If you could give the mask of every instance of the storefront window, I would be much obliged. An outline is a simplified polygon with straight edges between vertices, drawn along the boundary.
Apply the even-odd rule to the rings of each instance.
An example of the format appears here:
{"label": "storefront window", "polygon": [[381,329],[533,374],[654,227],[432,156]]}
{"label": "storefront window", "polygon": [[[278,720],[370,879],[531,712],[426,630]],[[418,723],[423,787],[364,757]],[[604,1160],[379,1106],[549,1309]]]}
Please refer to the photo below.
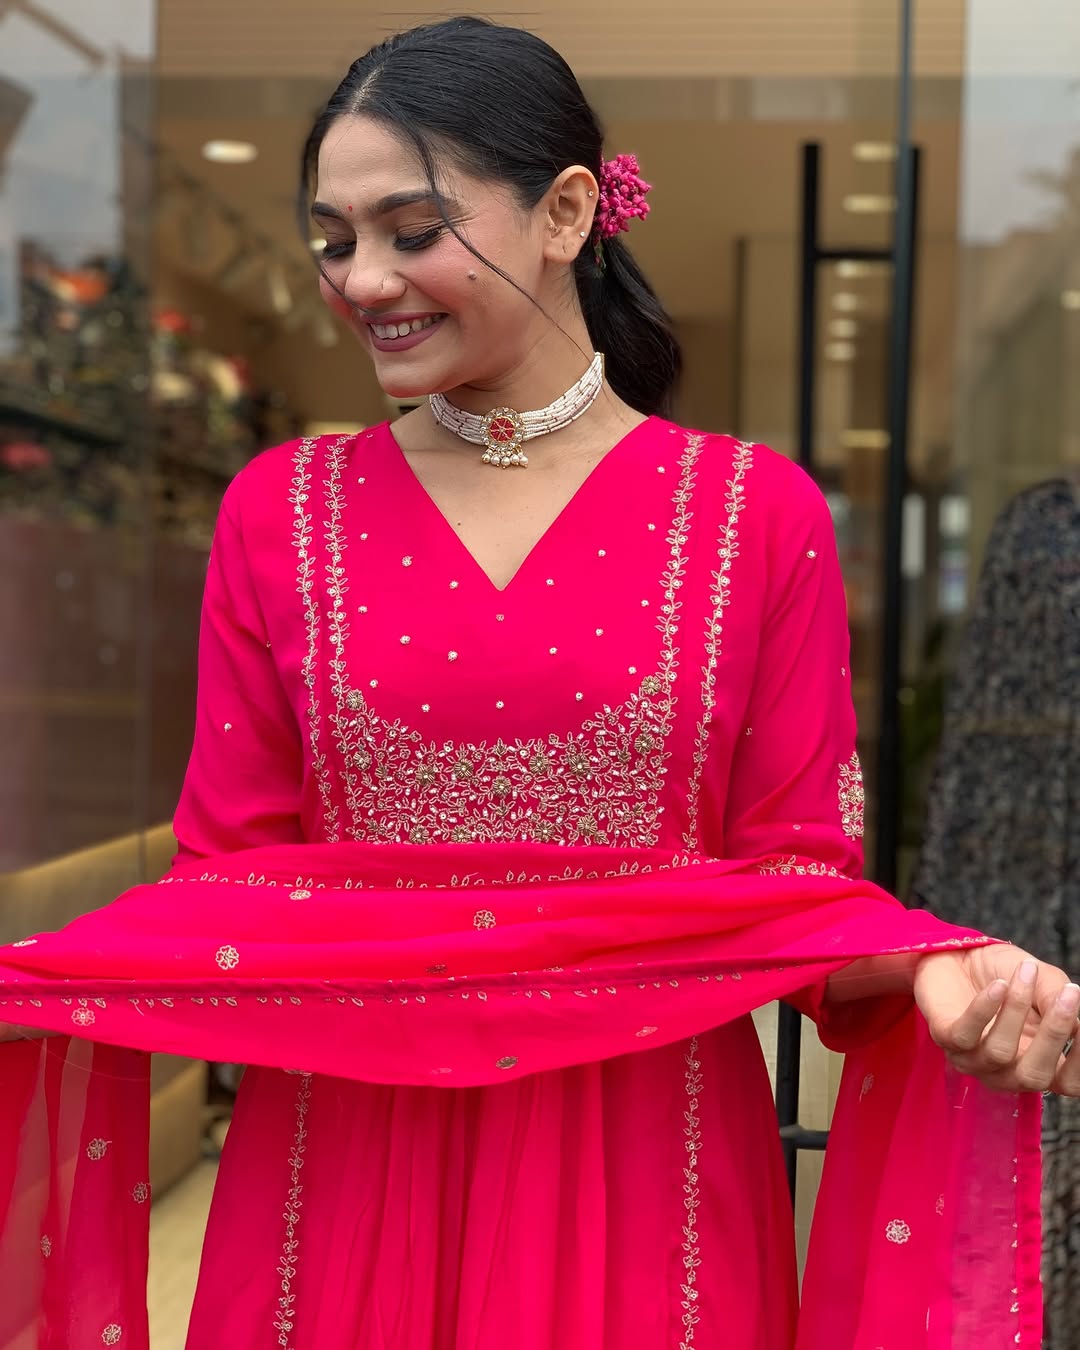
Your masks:
{"label": "storefront window", "polygon": [[148,783],[150,520],[147,509],[150,368],[148,334],[150,275],[146,221],[152,181],[137,143],[150,131],[149,62],[153,51],[154,5],[147,3],[102,7],[9,5],[0,18],[0,547],[4,559],[0,623],[3,639],[0,685],[0,935],[48,926],[107,898],[142,873],[140,833],[147,822]]}

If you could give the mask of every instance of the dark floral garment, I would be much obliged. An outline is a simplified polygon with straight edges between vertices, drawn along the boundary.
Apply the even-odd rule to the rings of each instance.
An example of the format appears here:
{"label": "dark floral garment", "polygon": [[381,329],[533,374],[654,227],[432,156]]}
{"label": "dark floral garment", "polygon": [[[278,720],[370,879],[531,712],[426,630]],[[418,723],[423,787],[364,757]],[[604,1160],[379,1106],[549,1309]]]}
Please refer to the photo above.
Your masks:
{"label": "dark floral garment", "polygon": [[[943,738],[930,802],[925,842],[913,886],[915,902],[944,918],[1012,941],[1080,976],[1080,499],[1076,485],[1063,478],[1020,493],[1003,511],[992,531],[968,629],[949,694]],[[1080,1101],[1047,1098],[1044,1129],[1044,1276],[1047,1350],[1074,1350],[1080,1343]]]}

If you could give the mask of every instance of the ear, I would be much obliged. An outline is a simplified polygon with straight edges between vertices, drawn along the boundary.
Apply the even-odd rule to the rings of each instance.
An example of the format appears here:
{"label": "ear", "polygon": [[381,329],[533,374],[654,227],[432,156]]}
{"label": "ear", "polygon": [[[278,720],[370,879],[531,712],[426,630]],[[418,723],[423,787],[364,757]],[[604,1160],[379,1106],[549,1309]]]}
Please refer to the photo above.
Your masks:
{"label": "ear", "polygon": [[564,263],[574,260],[582,248],[586,246],[592,233],[593,220],[598,200],[598,185],[594,176],[586,167],[575,165],[564,170],[556,177],[539,205],[544,233],[544,258],[549,261]]}

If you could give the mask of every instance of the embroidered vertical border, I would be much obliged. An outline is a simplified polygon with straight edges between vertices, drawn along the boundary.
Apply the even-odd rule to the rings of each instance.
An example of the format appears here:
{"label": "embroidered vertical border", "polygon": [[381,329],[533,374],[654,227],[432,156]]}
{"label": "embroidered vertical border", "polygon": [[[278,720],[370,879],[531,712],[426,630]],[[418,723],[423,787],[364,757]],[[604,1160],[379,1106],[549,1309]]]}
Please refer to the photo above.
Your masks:
{"label": "embroidered vertical border", "polygon": [[745,478],[753,463],[753,447],[751,443],[739,442],[736,447],[725,500],[726,518],[720,527],[718,539],[718,566],[712,574],[709,612],[706,619],[705,650],[701,696],[702,708],[697,728],[687,806],[688,817],[684,843],[689,850],[698,848],[700,789],[707,756],[710,725],[715,705],[715,674],[722,647],[724,612],[730,603],[732,562],[739,556],[738,522],[745,505]]}
{"label": "embroidered vertical border", "polygon": [[311,480],[310,467],[317,441],[306,437],[297,447],[290,496],[294,521],[293,542],[298,554],[298,573],[297,590],[303,602],[307,647],[302,663],[302,677],[307,696],[308,735],[312,766],[322,802],[325,840],[332,843],[341,841],[338,809],[333,800],[332,785],[325,752],[320,748],[321,728],[316,672],[320,623],[314,559],[311,551],[312,535],[312,515],[306,508],[310,494]]}
{"label": "embroidered vertical border", "polygon": [[328,450],[325,485],[326,520],[325,534],[329,555],[325,568],[327,591],[330,602],[328,625],[333,652],[330,665],[334,709],[329,717],[340,762],[338,772],[352,817],[354,827],[349,833],[356,838],[357,810],[357,757],[360,747],[354,739],[346,702],[348,692],[346,645],[350,630],[345,608],[345,598],[349,590],[344,558],[347,543],[342,524],[344,501],[342,485],[345,439],[339,439]]}
{"label": "embroidered vertical border", "polygon": [[702,1076],[698,1037],[690,1040],[685,1060],[685,1077],[684,1144],[687,1164],[683,1170],[683,1201],[685,1212],[682,1247],[684,1280],[681,1286],[681,1317],[682,1337],[678,1350],[692,1350],[700,1317],[698,1272],[701,1262],[697,1217],[700,1204],[699,1162],[701,1147],[701,1131],[699,1109],[699,1098],[702,1092]]}
{"label": "embroidered vertical border", "polygon": [[281,1295],[278,1300],[278,1312],[273,1326],[278,1333],[277,1344],[283,1350],[291,1350],[291,1334],[295,1326],[296,1295],[292,1287],[296,1274],[299,1244],[297,1233],[301,1212],[303,1187],[300,1177],[304,1163],[307,1135],[306,1120],[310,1104],[311,1090],[311,1074],[302,1074],[296,1101],[296,1125],[289,1158],[290,1168],[290,1187],[283,1217],[286,1227],[278,1273],[281,1278]]}
{"label": "embroidered vertical border", "polygon": [[[658,670],[664,685],[664,695],[660,709],[660,733],[665,745],[661,763],[671,757],[667,746],[672,726],[677,698],[674,692],[679,662],[679,651],[676,644],[682,600],[677,595],[682,586],[687,564],[686,548],[693,514],[690,509],[696,482],[696,465],[706,438],[701,435],[689,435],[680,458],[680,480],[673,497],[673,519],[667,538],[670,548],[669,560],[661,579],[664,595],[664,602],[657,626],[662,639],[661,654]],[[659,808],[659,790],[654,788],[649,794],[651,811],[655,819]]]}

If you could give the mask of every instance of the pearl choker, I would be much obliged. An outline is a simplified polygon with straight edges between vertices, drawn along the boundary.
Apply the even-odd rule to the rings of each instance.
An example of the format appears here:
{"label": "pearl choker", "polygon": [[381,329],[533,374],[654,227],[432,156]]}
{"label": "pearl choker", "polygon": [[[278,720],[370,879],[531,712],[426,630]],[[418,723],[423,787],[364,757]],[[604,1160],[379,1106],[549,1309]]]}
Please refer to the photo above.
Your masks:
{"label": "pearl choker", "polygon": [[522,413],[507,407],[496,408],[484,415],[467,412],[452,405],[443,394],[429,395],[429,404],[433,415],[440,424],[466,441],[486,447],[481,461],[496,467],[527,467],[528,460],[521,447],[525,441],[563,429],[585,413],[596,400],[604,383],[604,361],[601,353],[596,353],[587,371],[568,391],[545,408]]}

